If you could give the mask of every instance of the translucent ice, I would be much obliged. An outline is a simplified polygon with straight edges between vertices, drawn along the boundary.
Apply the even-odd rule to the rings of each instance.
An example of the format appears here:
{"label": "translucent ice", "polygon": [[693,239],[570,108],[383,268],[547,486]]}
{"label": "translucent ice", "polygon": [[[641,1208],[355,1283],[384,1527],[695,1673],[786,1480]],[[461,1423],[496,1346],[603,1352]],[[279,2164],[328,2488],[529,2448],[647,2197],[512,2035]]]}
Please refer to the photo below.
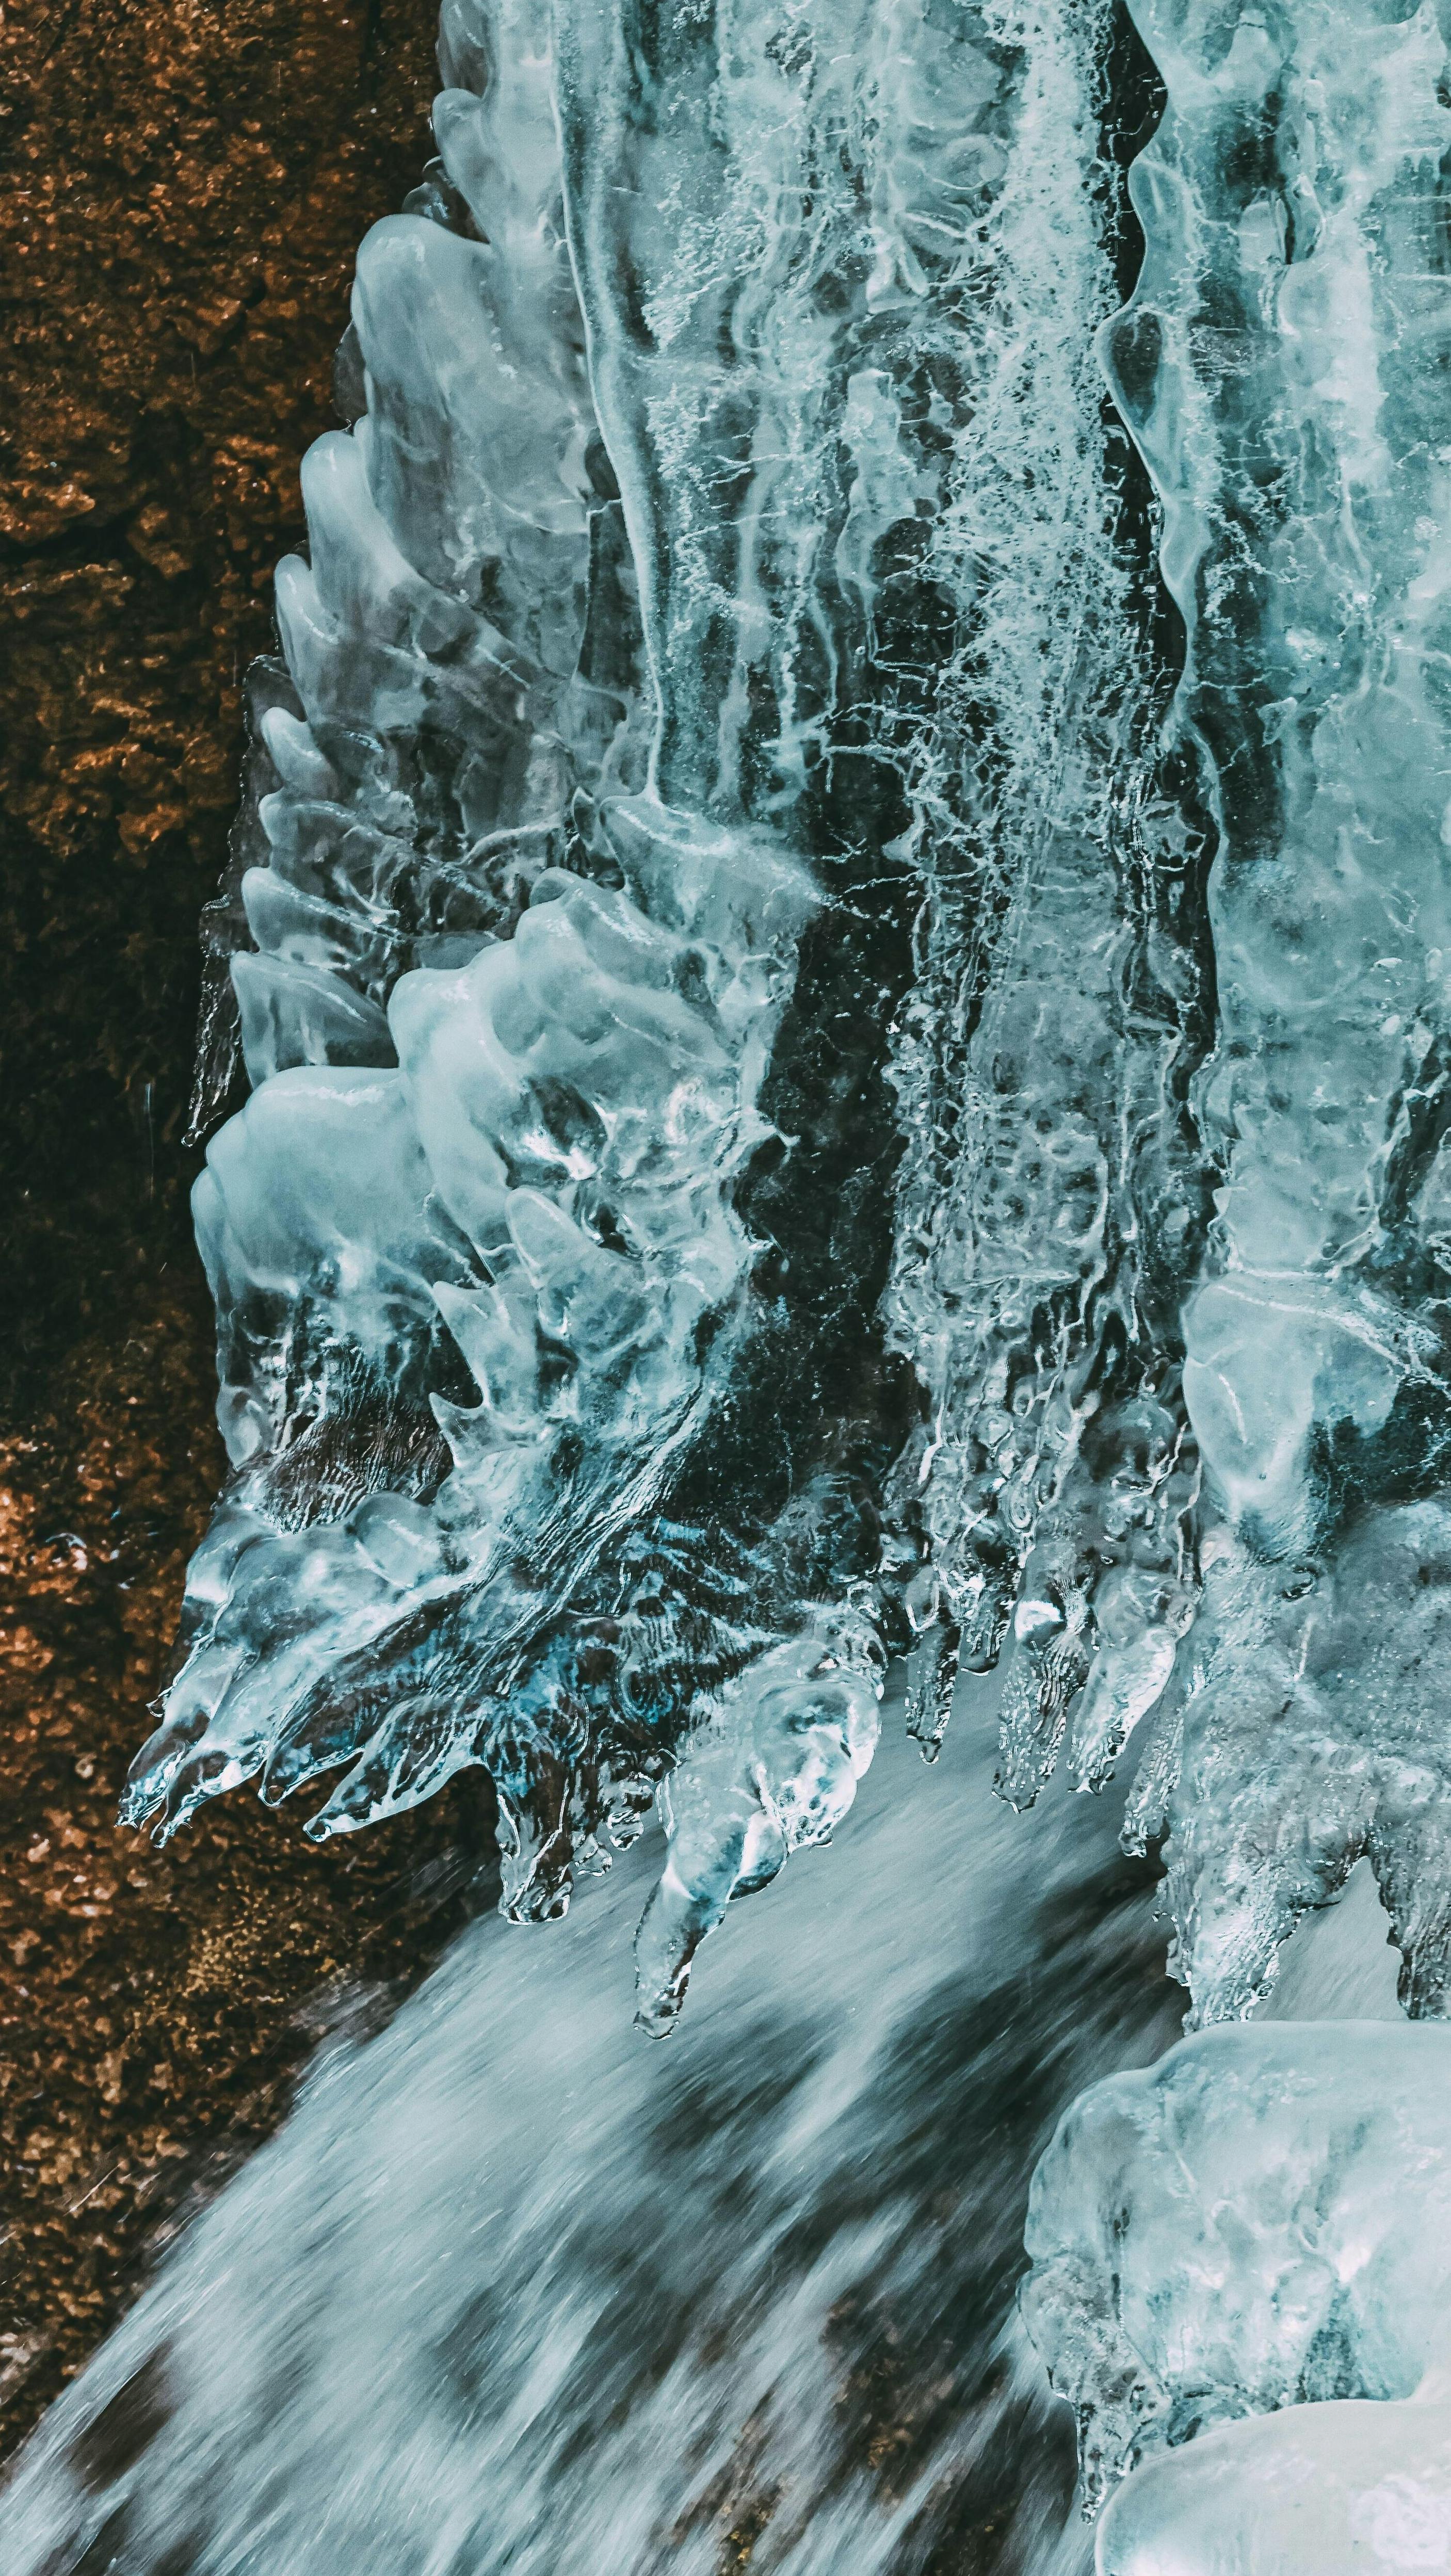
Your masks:
{"label": "translucent ice", "polygon": [[694,1736],[679,1766],[660,1793],[669,1840],[667,1866],[641,1924],[637,1945],[641,2016],[647,2027],[662,2030],[678,2013],[694,1949],[719,1922],[730,1899],[768,1884],[793,1849],[825,1840],[853,1802],[857,1780],[871,1761],[878,1733],[874,1638],[858,1618],[855,1635],[842,1636],[837,1622],[762,1656],[729,1687],[710,1723]]}
{"label": "translucent ice", "polygon": [[[1281,2022],[1198,2034],[1150,2069],[1095,2084],[1066,2114],[1034,2178],[1027,2237],[1033,2269],[1023,2295],[1026,2315],[1058,2389],[1077,2410],[1085,2494],[1095,2504],[1125,2468],[1224,2419],[1341,2398],[1407,2400],[1430,2370],[1451,2360],[1451,2031],[1430,2024]],[[1195,2492],[1205,2492],[1217,2473],[1205,2468]],[[1376,2455],[1395,2456],[1392,2436]]]}
{"label": "translucent ice", "polygon": [[1152,750],[1163,694],[1147,590],[1125,539],[1123,483],[1105,419],[1091,335],[1118,299],[1116,210],[1099,120],[1107,15],[1049,8],[996,13],[993,30],[1016,49],[1000,65],[1001,174],[974,230],[971,309],[953,338],[963,422],[942,460],[943,503],[921,566],[955,605],[930,722],[919,729],[913,842],[926,883],[913,1005],[900,1030],[895,1069],[907,1130],[889,1313],[927,1389],[928,1422],[904,1469],[931,1568],[920,1584],[915,1725],[930,1743],[941,1734],[956,1656],[983,1668],[1007,1645],[1003,1787],[1016,1804],[1032,1803],[1072,1717],[1075,1775],[1095,1786],[1167,1686],[1196,1591],[1188,1518],[1197,1467],[1178,1390],[1178,1286],[1203,1220],[1184,1090],[1205,1036],[1206,979],[1197,897],[1201,827],[1172,803]]}
{"label": "translucent ice", "polygon": [[1291,2410],[1267,2420],[1218,2428],[1186,2451],[1153,2460],[1122,2489],[1104,2517],[1097,2546],[1097,2576],[1414,2576],[1433,2576],[1451,2566],[1451,2405],[1427,2401],[1380,2405],[1349,2401]]}
{"label": "translucent ice", "polygon": [[[203,1797],[253,1777],[276,1799],[324,1771],[343,1771],[311,1832],[344,1830],[418,1800],[471,1761],[495,1776],[511,1910],[554,1910],[566,1899],[575,1844],[604,1823],[626,1837],[679,1728],[714,1683],[772,1645],[772,1612],[795,1612],[763,1564],[659,1508],[737,1369],[756,1243],[735,1202],[742,1177],[777,1130],[758,1105],[802,935],[818,901],[808,867],[777,833],[641,795],[651,713],[640,710],[633,563],[594,419],[561,194],[549,15],[524,0],[450,0],[441,34],[440,159],[414,210],[376,226],[360,252],[347,363],[361,366],[363,412],[305,460],[310,555],[278,570],[283,669],[263,673],[235,891],[212,933],[230,963],[251,1100],[214,1135],[194,1204],[219,1322],[220,1418],[235,1474],[188,1582],[185,1661],[131,1780],[126,1812],[180,1825]],[[224,1080],[225,1009],[213,998],[204,1080]]]}
{"label": "translucent ice", "polygon": [[[352,1756],[314,1830],[331,1831],[414,1801],[461,1763],[494,1755],[500,1726],[515,1723],[532,1641],[653,1498],[730,1362],[729,1315],[749,1254],[727,1185],[763,1131],[753,1104],[791,943],[810,903],[804,879],[777,854],[693,840],[660,807],[636,801],[609,809],[626,885],[614,890],[558,869],[540,873],[513,938],[487,942],[465,966],[410,969],[388,996],[394,1069],[295,1068],[274,1074],[211,1144],[196,1215],[218,1309],[225,1428],[238,1474],[190,1579],[199,1632],[130,1795],[134,1813],[164,1797],[174,1826],[213,1788],[263,1773],[270,1797]],[[440,1393],[439,1347],[446,1333],[473,1381],[473,1405]]]}
{"label": "translucent ice", "polygon": [[1447,960],[1445,636],[1450,562],[1444,384],[1451,315],[1441,271],[1450,92],[1443,27],[1431,7],[1377,11],[1321,0],[1263,14],[1187,0],[1144,0],[1134,14],[1168,91],[1168,111],[1131,182],[1147,245],[1135,296],[1105,338],[1115,396],[1154,477],[1164,509],[1163,569],[1187,636],[1174,722],[1218,839],[1209,897],[1219,1024],[1196,1091],[1206,1147],[1221,1167],[1206,1258],[1184,1309],[1184,1401],[1203,1468],[1208,1619],[1181,1663],[1183,1708],[1146,1784],[1141,1829],[1167,1825],[1179,1964],[1201,2018],[1243,2012],[1271,1983],[1278,1941],[1369,1850],[1403,1948],[1412,2010],[1442,2006],[1451,1868],[1433,1680],[1447,1424],[1440,1216]]}

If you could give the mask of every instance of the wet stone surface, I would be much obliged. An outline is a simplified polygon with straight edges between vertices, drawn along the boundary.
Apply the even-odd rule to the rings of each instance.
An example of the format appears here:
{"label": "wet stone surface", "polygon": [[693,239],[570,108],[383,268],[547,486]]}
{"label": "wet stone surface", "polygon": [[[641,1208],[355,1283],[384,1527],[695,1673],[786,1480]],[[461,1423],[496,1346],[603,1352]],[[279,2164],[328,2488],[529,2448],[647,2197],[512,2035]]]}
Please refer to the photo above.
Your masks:
{"label": "wet stone surface", "polygon": [[183,1571],[220,1479],[209,1306],[191,1245],[186,1196],[198,1159],[182,1146],[197,1000],[196,915],[218,879],[237,786],[244,669],[271,641],[272,564],[302,534],[297,459],[330,420],[332,367],[358,238],[414,184],[427,153],[434,9],[422,0],[231,0],[225,12],[184,0],[22,0],[0,21],[0,348],[0,1033],[4,1102],[0,1227],[0,2263],[0,2447],[9,2451],[116,2316],[157,2242],[277,2119],[317,2034],[342,2012],[383,2009],[486,1893],[492,1834],[477,1776],[413,1818],[319,1852],[302,1841],[297,1814],[231,1801],[162,1853],[114,1826],[117,1792],[171,1662]]}

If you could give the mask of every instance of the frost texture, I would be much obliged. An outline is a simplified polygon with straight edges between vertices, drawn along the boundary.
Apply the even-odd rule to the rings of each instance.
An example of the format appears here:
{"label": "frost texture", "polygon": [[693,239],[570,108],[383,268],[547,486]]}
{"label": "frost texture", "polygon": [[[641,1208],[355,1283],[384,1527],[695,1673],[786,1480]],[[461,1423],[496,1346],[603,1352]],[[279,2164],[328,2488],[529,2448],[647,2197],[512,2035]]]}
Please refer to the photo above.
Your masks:
{"label": "frost texture", "polygon": [[1033,2269],[1023,2294],[1025,2314],[1057,2388],[1078,2414],[1085,2499],[1093,2507],[1126,2468],[1225,2419],[1326,2400],[1410,2398],[1430,2368],[1451,2362],[1451,2031],[1431,2025],[1305,2022],[1201,2032],[1148,2070],[1098,2082],[1066,2114],[1034,2177],[1027,2234]]}

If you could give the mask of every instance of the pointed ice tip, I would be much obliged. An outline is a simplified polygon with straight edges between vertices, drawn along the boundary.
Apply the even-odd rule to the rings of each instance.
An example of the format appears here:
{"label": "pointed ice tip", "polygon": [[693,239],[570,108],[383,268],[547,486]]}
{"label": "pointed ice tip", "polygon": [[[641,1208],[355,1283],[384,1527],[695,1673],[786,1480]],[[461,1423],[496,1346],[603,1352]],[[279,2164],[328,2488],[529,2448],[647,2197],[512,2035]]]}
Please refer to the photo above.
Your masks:
{"label": "pointed ice tip", "polygon": [[1026,1786],[1000,1771],[994,1776],[993,1793],[1011,1808],[1014,1813],[1020,1815],[1028,1813],[1036,1804],[1043,1785],[1039,1779]]}

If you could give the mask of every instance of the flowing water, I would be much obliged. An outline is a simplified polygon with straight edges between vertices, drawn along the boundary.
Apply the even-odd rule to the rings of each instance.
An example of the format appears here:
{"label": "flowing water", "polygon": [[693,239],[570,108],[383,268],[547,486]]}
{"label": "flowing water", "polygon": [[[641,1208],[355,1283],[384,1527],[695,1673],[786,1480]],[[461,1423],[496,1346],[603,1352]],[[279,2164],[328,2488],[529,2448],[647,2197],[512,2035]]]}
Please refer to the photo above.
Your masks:
{"label": "flowing water", "polygon": [[[1118,1802],[1057,1792],[1030,1824],[991,1795],[996,1693],[973,1685],[935,1768],[925,1765],[890,1707],[881,1750],[833,1850],[802,1855],[703,1954],[689,2012],[663,2045],[632,2026],[632,1936],[657,1855],[652,1834],[556,1926],[519,1928],[484,1916],[382,2033],[329,2044],[287,2126],[203,2214],[24,2456],[0,2511],[2,2576],[581,2576],[791,2569],[793,2576],[1084,2576],[1093,2543],[1075,2503],[1072,2418],[1049,2393],[1016,2311],[1029,2178],[1065,2104],[1095,2077],[1153,2062],[1176,2041],[1184,1994],[1164,1979],[1152,1872],[1117,1851]],[[1273,2015],[1395,2016],[1394,1959],[1367,1872],[1292,1948]]]}
{"label": "flowing water", "polygon": [[90,2371],[57,2407],[5,2500],[3,2576],[467,2576],[657,2570],[1071,2570],[1086,2563],[1087,2535],[1073,2505],[1073,2433],[1014,2317],[1028,2177],[1064,2102],[1096,2073],[1149,2060],[1174,2038],[1182,1995],[1164,1982],[1149,1872],[1116,1854],[1111,1803],[1062,1795],[1030,1827],[989,1794],[995,1711],[981,1686],[931,1770],[894,1724],[833,1851],[801,1856],[703,1952],[689,2013],[663,2045],[632,2028],[631,1939],[655,1855],[648,1843],[547,1929],[480,1920],[381,2036],[332,2045],[285,2129],[201,2218]]}

